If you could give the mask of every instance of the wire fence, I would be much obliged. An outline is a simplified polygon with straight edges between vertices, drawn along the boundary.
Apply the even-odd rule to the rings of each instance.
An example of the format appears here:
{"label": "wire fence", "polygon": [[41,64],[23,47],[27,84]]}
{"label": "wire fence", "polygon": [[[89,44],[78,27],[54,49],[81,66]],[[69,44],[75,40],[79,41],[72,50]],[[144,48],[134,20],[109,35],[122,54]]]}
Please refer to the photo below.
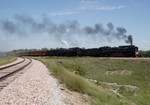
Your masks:
{"label": "wire fence", "polygon": [[2,58],[6,56],[17,56],[17,54],[13,52],[0,52],[0,58]]}

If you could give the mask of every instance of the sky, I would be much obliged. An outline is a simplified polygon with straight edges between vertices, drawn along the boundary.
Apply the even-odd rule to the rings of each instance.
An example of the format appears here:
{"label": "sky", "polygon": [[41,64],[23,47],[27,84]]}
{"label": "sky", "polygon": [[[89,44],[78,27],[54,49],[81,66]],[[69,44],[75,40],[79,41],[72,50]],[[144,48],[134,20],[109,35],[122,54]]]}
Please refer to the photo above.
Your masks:
{"label": "sky", "polygon": [[106,46],[113,46],[130,45],[128,38],[132,34],[133,41],[133,45],[139,47],[139,50],[150,50],[150,0],[0,0],[0,51],[10,51],[15,49],[19,49],[32,48],[40,49],[44,47],[51,48],[56,48],[61,47],[65,48],[74,47],[81,47],[90,48]]}

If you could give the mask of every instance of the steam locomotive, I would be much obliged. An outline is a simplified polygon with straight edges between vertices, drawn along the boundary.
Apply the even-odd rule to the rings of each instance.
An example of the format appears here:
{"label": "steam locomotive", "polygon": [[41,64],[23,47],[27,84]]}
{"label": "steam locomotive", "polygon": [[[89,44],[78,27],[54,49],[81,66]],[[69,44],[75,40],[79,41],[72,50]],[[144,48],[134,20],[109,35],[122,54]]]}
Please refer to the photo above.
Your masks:
{"label": "steam locomotive", "polygon": [[62,48],[48,51],[31,51],[18,53],[19,56],[86,56],[101,57],[138,57],[138,47],[137,47],[133,45],[129,45],[131,46],[126,46],[112,47],[108,47],[108,46],[97,48],[86,49],[75,47],[77,48],[72,48],[66,49]]}

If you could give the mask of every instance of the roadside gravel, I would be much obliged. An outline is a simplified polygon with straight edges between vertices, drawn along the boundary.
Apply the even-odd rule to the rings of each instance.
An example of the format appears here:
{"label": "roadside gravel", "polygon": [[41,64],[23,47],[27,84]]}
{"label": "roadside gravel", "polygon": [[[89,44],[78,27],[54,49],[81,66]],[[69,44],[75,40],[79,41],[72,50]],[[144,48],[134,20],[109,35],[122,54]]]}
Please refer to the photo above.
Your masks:
{"label": "roadside gravel", "polygon": [[48,71],[45,65],[38,61],[34,60],[33,59],[32,66],[29,68],[28,68],[26,72],[19,77],[6,87],[0,92],[0,105],[9,105],[7,104],[16,105],[64,105],[64,102],[62,101],[64,96],[63,95],[60,88],[59,88],[57,80],[51,76],[50,76]]}

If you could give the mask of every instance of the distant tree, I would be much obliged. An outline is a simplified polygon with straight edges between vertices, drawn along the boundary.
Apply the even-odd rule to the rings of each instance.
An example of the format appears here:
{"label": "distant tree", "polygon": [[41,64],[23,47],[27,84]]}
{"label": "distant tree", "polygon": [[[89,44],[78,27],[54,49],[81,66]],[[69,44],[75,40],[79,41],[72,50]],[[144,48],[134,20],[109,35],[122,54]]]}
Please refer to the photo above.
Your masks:
{"label": "distant tree", "polygon": [[50,48],[49,50],[56,50],[54,48]]}
{"label": "distant tree", "polygon": [[60,49],[58,48],[57,46],[56,50]]}
{"label": "distant tree", "polygon": [[85,49],[85,47],[82,47],[82,49]]}
{"label": "distant tree", "polygon": [[45,51],[50,50],[47,48],[43,48],[40,50]]}
{"label": "distant tree", "polygon": [[139,53],[139,57],[150,57],[150,50],[148,51],[144,51],[140,50]]}
{"label": "distant tree", "polygon": [[11,52],[19,53],[19,52],[32,51],[37,51],[37,49],[16,49],[18,50],[14,50]]}
{"label": "distant tree", "polygon": [[17,52],[17,50],[13,50],[12,52]]}
{"label": "distant tree", "polygon": [[37,49],[30,49],[27,51],[37,51]]}

